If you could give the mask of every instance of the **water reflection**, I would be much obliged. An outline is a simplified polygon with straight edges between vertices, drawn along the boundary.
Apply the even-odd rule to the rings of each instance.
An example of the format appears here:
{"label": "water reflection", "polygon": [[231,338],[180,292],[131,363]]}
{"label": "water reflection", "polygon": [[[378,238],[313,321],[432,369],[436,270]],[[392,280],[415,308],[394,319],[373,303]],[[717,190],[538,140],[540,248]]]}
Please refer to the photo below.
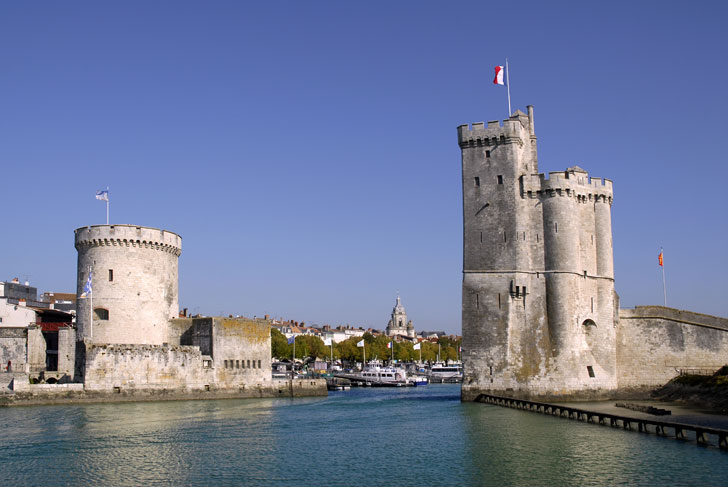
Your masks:
{"label": "water reflection", "polygon": [[675,484],[678,476],[689,480],[690,485],[697,482],[721,483],[727,471],[724,452],[696,447],[694,443],[683,443],[663,438],[528,412],[481,404],[464,404],[463,410],[467,423],[467,467],[472,484],[527,485],[650,485]]}
{"label": "water reflection", "polygon": [[721,484],[728,475],[727,453],[666,439],[484,404],[460,404],[457,385],[432,386],[400,390],[362,389],[333,394],[327,398],[252,400],[191,401],[12,408],[0,409],[0,466],[0,485],[62,485],[85,484],[132,485],[391,485],[420,487],[424,485],[602,485]]}

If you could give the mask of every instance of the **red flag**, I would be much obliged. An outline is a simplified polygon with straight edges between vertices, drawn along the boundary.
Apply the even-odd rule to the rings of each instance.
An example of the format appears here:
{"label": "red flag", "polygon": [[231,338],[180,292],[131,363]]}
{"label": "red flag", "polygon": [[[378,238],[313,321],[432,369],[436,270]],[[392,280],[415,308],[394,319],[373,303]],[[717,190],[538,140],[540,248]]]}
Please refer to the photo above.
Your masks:
{"label": "red flag", "polygon": [[495,77],[493,83],[496,84],[500,85],[504,85],[503,74],[504,70],[504,66],[496,66],[495,69]]}
{"label": "red flag", "polygon": [[662,251],[661,251],[658,257],[659,266],[663,266],[663,255]]}

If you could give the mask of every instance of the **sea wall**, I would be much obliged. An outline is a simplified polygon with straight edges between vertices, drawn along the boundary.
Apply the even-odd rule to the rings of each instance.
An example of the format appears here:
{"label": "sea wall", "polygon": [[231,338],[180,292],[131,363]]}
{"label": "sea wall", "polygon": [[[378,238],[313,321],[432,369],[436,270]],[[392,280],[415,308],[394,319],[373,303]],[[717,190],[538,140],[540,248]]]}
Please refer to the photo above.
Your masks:
{"label": "sea wall", "polygon": [[199,348],[187,346],[147,345],[99,345],[86,343],[85,350],[84,384],[87,391],[119,391],[127,389],[202,389],[209,388],[213,377],[209,368],[203,368],[202,359]]}
{"label": "sea wall", "polygon": [[618,385],[621,390],[660,387],[686,369],[716,370],[728,362],[728,319],[659,306],[640,306],[633,309],[620,309],[617,330]]}
{"label": "sea wall", "polygon": [[[253,387],[202,390],[121,388],[108,391],[94,390],[83,390],[83,384],[23,385],[10,393],[0,391],[0,406],[12,406],[50,404],[131,402],[146,401],[230,399],[253,398],[298,397],[324,396],[328,394],[325,379],[297,379],[293,381],[276,379],[267,386],[257,385]],[[22,375],[27,384],[27,374],[17,374]]]}

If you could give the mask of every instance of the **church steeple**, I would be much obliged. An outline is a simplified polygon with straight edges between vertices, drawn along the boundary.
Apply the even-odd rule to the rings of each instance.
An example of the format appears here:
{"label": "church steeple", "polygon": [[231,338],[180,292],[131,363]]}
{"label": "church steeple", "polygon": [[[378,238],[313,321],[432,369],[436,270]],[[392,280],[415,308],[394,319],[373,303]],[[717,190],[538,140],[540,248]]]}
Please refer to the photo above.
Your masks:
{"label": "church steeple", "polygon": [[401,335],[415,337],[414,328],[411,321],[408,321],[406,311],[401,302],[401,299],[398,293],[396,300],[396,303],[392,311],[391,318],[388,324],[386,332],[388,336]]}

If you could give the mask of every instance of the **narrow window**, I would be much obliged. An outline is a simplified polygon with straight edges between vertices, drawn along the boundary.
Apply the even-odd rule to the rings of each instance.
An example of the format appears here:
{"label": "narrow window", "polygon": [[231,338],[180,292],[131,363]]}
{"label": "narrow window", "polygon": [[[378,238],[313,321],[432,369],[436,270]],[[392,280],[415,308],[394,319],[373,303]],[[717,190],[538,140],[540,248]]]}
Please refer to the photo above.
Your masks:
{"label": "narrow window", "polygon": [[504,237],[504,242],[507,242],[507,238],[505,230],[503,235]]}
{"label": "narrow window", "polygon": [[236,368],[238,368],[239,370],[240,366],[240,361],[238,360],[234,361],[236,362]]}
{"label": "narrow window", "polygon": [[478,177],[474,177],[474,181],[475,187],[479,187],[480,185],[480,178]]}
{"label": "narrow window", "polygon": [[525,242],[526,238],[526,232],[523,232],[523,239]]}
{"label": "narrow window", "polygon": [[244,370],[245,366],[245,360],[241,360],[241,368],[243,368]]}
{"label": "narrow window", "polygon": [[593,246],[594,243],[594,235],[591,235],[591,242]]}
{"label": "narrow window", "polygon": [[500,310],[501,307],[501,296],[499,292],[498,294],[498,306]]}
{"label": "narrow window", "polygon": [[493,367],[491,366],[489,367],[490,371],[490,375],[493,375]]}
{"label": "narrow window", "polygon": [[558,231],[558,226],[557,222],[554,222],[554,227],[556,234]]}
{"label": "narrow window", "polygon": [[490,151],[488,150],[486,150],[485,154],[486,158],[490,158]]}
{"label": "narrow window", "polygon": [[108,279],[110,282],[113,281],[113,269],[109,269],[108,272]]}
{"label": "narrow window", "polygon": [[479,309],[479,295],[480,294],[476,293],[476,309]]}
{"label": "narrow window", "polygon": [[95,319],[100,320],[109,320],[109,312],[107,309],[101,308],[95,308],[94,311],[94,315]]}
{"label": "narrow window", "polygon": [[247,367],[250,368],[250,360],[247,360]]}
{"label": "narrow window", "polygon": [[502,175],[498,175],[497,178],[498,184],[503,184],[503,177]]}
{"label": "narrow window", "polygon": [[224,360],[224,368],[227,368],[228,366],[228,361],[226,360]]}
{"label": "narrow window", "polygon": [[594,378],[595,376],[595,372],[594,374],[593,367],[591,366],[587,366],[588,373],[590,378]]}
{"label": "narrow window", "polygon": [[591,311],[593,314],[594,310],[594,300],[592,296],[591,301]]}
{"label": "narrow window", "polygon": [[584,270],[583,274],[585,279],[587,276],[587,270]]}
{"label": "narrow window", "polygon": [[535,235],[537,236],[537,242],[540,242],[540,238],[539,234]]}
{"label": "narrow window", "polygon": [[258,367],[260,370],[261,366],[261,360],[258,360]]}
{"label": "narrow window", "polygon": [[480,232],[480,243],[484,242],[483,241],[483,232]]}

